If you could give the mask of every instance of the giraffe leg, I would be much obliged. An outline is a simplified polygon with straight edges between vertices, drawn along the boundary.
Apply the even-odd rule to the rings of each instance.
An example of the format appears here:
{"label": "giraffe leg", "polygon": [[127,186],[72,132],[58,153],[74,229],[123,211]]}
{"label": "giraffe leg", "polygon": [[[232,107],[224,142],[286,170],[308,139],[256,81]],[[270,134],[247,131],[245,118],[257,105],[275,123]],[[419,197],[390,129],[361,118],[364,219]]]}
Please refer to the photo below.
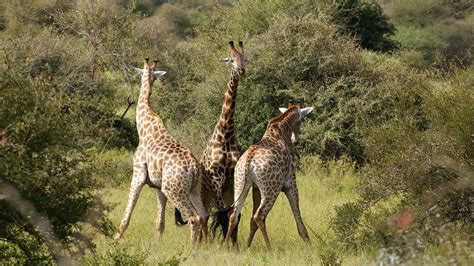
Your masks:
{"label": "giraffe leg", "polygon": [[201,225],[199,236],[199,240],[200,242],[203,238],[206,242],[207,241],[208,235],[208,231],[207,224],[209,215],[208,215],[204,206],[203,201],[201,194],[201,187],[200,185],[196,185],[196,186],[192,192],[191,191],[190,198],[191,202],[194,208],[197,212],[199,217],[200,227]]}
{"label": "giraffe leg", "polygon": [[228,225],[228,214],[226,209],[224,208],[225,204],[223,197],[222,191],[222,187],[225,180],[220,176],[214,175],[212,177],[212,182],[211,186],[213,197],[214,203],[217,210],[213,215],[213,220],[211,228],[213,236],[214,238],[217,234],[217,231],[220,226],[224,238],[227,233]]}
{"label": "giraffe leg", "polygon": [[118,239],[122,237],[124,232],[127,228],[129,224],[130,218],[137,201],[140,193],[146,181],[147,169],[145,164],[134,164],[133,176],[131,184],[128,202],[120,225],[117,233],[114,238]]}
{"label": "giraffe leg", "polygon": [[286,187],[285,186],[283,190],[288,200],[293,213],[294,218],[296,222],[298,232],[303,241],[309,244],[310,242],[309,238],[308,233],[302,219],[299,207],[299,200],[298,191],[295,180],[293,180],[289,186]]}
{"label": "giraffe leg", "polygon": [[[187,217],[188,220],[190,225],[190,236],[191,242],[192,244],[196,244],[198,242],[201,231],[201,222],[199,216],[194,210],[194,208],[188,196],[184,197],[177,197],[177,198],[173,203],[178,210]],[[166,193],[165,194],[168,198],[172,198],[174,197],[170,197],[169,193],[164,192]]]}
{"label": "giraffe leg", "polygon": [[165,214],[167,199],[165,195],[159,190],[158,189],[156,190],[157,196],[157,216],[156,225],[157,233],[159,240],[162,236],[164,231],[165,225]]}
{"label": "giraffe leg", "polygon": [[264,241],[268,251],[271,251],[271,246],[266,229],[266,226],[265,221],[267,216],[269,212],[273,206],[281,189],[281,188],[274,192],[273,190],[270,194],[269,192],[271,191],[261,191],[262,195],[262,199],[258,208],[253,217],[254,218],[257,225],[261,232],[264,239]]}
{"label": "giraffe leg", "polygon": [[[229,189],[223,194],[224,196],[225,206],[230,206],[233,204],[233,200],[234,196],[233,189]],[[237,246],[238,232],[241,215],[240,213],[237,219],[237,224],[233,231],[231,235],[232,244],[233,246]],[[226,207],[227,212],[226,214],[230,219],[230,216],[232,212],[232,208],[228,207],[227,209]],[[227,234],[227,230],[229,225],[229,221],[225,226],[225,233],[223,234],[224,238]]]}
{"label": "giraffe leg", "polygon": [[250,219],[250,230],[249,237],[247,243],[247,247],[251,247],[250,246],[253,240],[255,234],[258,228],[258,227],[254,218],[253,217],[255,214],[260,204],[261,198],[260,192],[258,188],[259,187],[253,186],[252,193],[253,203],[253,207],[252,216]]}
{"label": "giraffe leg", "polygon": [[234,197],[235,201],[233,209],[229,219],[229,228],[227,231],[224,242],[227,244],[232,236],[234,230],[238,223],[238,218],[246,198],[249,191],[252,186],[252,181],[243,176],[244,177],[236,177],[234,185]]}

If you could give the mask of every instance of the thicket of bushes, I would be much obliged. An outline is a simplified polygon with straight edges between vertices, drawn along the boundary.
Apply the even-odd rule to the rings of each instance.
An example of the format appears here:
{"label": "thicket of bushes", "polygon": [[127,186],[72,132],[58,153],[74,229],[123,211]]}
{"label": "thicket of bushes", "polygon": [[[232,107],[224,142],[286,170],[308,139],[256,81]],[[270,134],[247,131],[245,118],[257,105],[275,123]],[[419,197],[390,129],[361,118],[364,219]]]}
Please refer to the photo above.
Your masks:
{"label": "thicket of bushes", "polygon": [[469,67],[472,63],[472,59],[474,35],[473,27],[474,23],[474,17],[473,13],[474,5],[472,1],[466,0],[449,1],[445,0],[419,0],[415,1],[405,0],[393,0],[388,3],[386,9],[391,21],[395,24],[397,30],[396,39],[401,43],[401,56],[402,60],[411,65],[421,69],[426,69],[433,68],[444,71],[449,71],[458,67]]}
{"label": "thicket of bushes", "polygon": [[[243,40],[248,58],[247,74],[240,82],[237,107],[237,127],[239,141],[244,148],[260,139],[270,118],[291,99],[304,100],[306,105],[315,106],[315,111],[303,125],[300,153],[303,165],[315,155],[329,162],[344,157],[356,164],[360,178],[357,186],[359,197],[349,204],[336,207],[332,230],[338,238],[335,245],[348,252],[382,248],[387,256],[395,254],[402,261],[412,253],[423,254],[432,246],[452,248],[448,243],[467,240],[462,236],[451,238],[453,232],[463,232],[472,240],[472,210],[469,205],[473,195],[472,175],[473,85],[471,59],[473,36],[472,4],[468,1],[418,1],[417,7],[406,11],[407,1],[389,1],[384,6],[390,21],[375,2],[347,0],[331,5],[332,1],[265,1],[245,0],[233,2],[179,1],[168,3],[149,1],[128,4],[123,1],[32,1],[22,9],[13,3],[2,3],[3,11],[0,15],[2,58],[0,121],[1,178],[10,182],[52,222],[55,233],[71,251],[88,244],[88,236],[78,235],[91,209],[99,223],[95,224],[105,235],[111,232],[105,216],[107,208],[100,202],[97,191],[104,183],[118,185],[127,177],[130,158],[119,150],[132,149],[136,144],[133,109],[121,120],[127,97],[137,99],[139,78],[127,71],[131,65],[140,66],[143,57],[147,56],[159,59],[158,67],[169,72],[154,89],[152,103],[174,135],[190,146],[198,158],[217,120],[229,72],[218,60],[227,56],[226,44],[229,39]],[[53,259],[27,220],[1,200],[0,218],[7,226],[0,230],[0,249],[9,251],[1,254],[20,254],[13,259],[21,262]],[[8,239],[22,234],[21,243],[38,251],[38,255],[21,254]],[[328,249],[327,261],[338,262],[340,258]],[[426,246],[414,248],[418,240]],[[400,222],[393,224],[386,221],[392,218]],[[429,231],[438,228],[436,237]],[[426,70],[417,71],[413,66]]]}
{"label": "thicket of bushes", "polygon": [[134,37],[127,43],[127,29],[132,29],[134,14],[117,9],[112,17],[106,12],[115,12],[103,7],[81,1],[75,8],[60,2],[54,4],[33,1],[24,9],[13,3],[4,3],[6,29],[1,34],[2,60],[0,84],[1,88],[0,123],[1,140],[0,149],[0,179],[16,188],[24,202],[32,203],[36,210],[50,222],[54,232],[41,232],[42,225],[34,224],[31,219],[17,210],[18,206],[4,198],[0,199],[0,237],[1,261],[32,264],[50,262],[55,258],[50,248],[45,245],[43,234],[51,234],[62,243],[62,248],[75,255],[93,247],[90,236],[82,231],[89,226],[106,235],[114,233],[106,214],[110,207],[104,205],[98,195],[99,189],[108,180],[100,180],[95,173],[100,170],[94,162],[94,156],[115,145],[131,147],[130,138],[121,138],[122,128],[112,127],[118,118],[115,112],[121,100],[116,98],[118,86],[123,86],[107,76],[108,71],[123,71]]}

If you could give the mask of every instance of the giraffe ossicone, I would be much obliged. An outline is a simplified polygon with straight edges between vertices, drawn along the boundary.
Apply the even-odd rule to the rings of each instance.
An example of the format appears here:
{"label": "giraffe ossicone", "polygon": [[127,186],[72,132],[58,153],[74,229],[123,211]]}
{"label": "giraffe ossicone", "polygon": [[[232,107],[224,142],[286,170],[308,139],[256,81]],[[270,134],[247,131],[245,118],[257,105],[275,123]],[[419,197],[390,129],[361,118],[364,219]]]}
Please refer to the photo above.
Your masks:
{"label": "giraffe ossicone", "polygon": [[[166,74],[168,72],[164,71],[155,70],[153,71],[152,72],[153,78],[156,79]],[[138,68],[134,67],[133,68],[138,74],[143,75],[143,69]]]}

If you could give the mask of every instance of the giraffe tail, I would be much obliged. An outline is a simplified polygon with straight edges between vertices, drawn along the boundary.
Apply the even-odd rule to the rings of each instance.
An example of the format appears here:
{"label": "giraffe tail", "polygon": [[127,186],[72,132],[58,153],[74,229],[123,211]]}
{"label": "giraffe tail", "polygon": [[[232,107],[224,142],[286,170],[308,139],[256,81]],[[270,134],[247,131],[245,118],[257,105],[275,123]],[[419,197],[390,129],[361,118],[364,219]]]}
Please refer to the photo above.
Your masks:
{"label": "giraffe tail", "polygon": [[[248,176],[248,171],[250,163],[254,155],[254,150],[259,146],[255,145],[251,145],[247,150],[247,156],[245,157],[244,168],[244,183],[243,187],[247,186],[246,185],[247,180]],[[237,198],[233,203],[231,206],[232,209],[236,207],[235,206],[242,196],[242,191]]]}
{"label": "giraffe tail", "polygon": [[[213,218],[211,222],[211,231],[214,238],[217,236],[219,227],[220,227],[222,232],[222,237],[223,235],[224,239],[227,234],[230,220],[230,216],[233,209],[232,207],[228,207],[222,210],[218,210],[213,214]],[[234,230],[234,231],[231,236],[232,242],[232,243],[235,247],[237,244],[237,230]],[[240,222],[241,214],[239,214],[237,224]]]}
{"label": "giraffe tail", "polygon": [[175,209],[174,215],[175,217],[175,225],[178,226],[183,226],[187,224],[188,222],[189,221],[185,221],[182,216],[181,212],[176,208]]}
{"label": "giraffe tail", "polygon": [[[224,239],[227,234],[230,220],[230,217],[235,207],[235,206],[242,196],[242,192],[233,203],[230,207],[222,210],[218,210],[214,215],[214,219],[211,226],[214,237],[219,226],[222,228],[222,234],[224,237]],[[253,145],[248,148],[247,153],[244,164],[244,178],[245,176],[244,183],[244,187],[245,187],[247,180],[248,171],[249,165],[253,157],[254,151],[257,146]],[[241,215],[239,212],[237,223],[237,227],[232,233],[231,237],[233,246],[237,246],[237,229],[241,219]],[[240,157],[243,158],[245,157]]]}

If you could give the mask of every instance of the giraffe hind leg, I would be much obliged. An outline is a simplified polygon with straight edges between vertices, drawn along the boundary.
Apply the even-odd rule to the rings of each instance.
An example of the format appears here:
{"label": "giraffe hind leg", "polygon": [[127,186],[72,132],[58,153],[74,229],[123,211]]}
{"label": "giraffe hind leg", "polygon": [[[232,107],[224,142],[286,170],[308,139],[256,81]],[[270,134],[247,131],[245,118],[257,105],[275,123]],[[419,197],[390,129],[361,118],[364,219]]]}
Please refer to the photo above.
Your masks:
{"label": "giraffe hind leg", "polygon": [[307,230],[303,222],[300,211],[299,204],[299,200],[298,191],[295,183],[294,183],[289,187],[284,189],[284,192],[289,202],[294,218],[296,222],[298,232],[303,241],[307,243],[311,243],[310,242]]}
{"label": "giraffe hind leg", "polygon": [[253,216],[254,216],[260,204],[261,200],[261,196],[258,187],[254,186],[253,185],[252,193],[253,203],[253,207],[252,216],[250,219],[250,230],[249,237],[247,243],[247,247],[250,247],[258,227],[255,220]]}
{"label": "giraffe hind leg", "polygon": [[206,241],[207,241],[208,234],[208,230],[207,225],[209,215],[207,213],[204,206],[201,195],[201,191],[200,190],[201,186],[196,186],[191,192],[190,197],[191,203],[196,211],[199,218],[200,233],[199,234],[199,240],[200,242],[203,238],[205,242]]}
{"label": "giraffe hind leg", "polygon": [[227,228],[229,220],[228,212],[229,214],[229,209],[224,208],[225,205],[222,192],[222,188],[224,180],[221,176],[212,175],[214,176],[210,177],[214,180],[211,185],[212,193],[214,197],[213,199],[217,210],[213,215],[212,219],[211,228],[212,233],[214,238],[216,235],[216,233],[219,227],[221,226],[223,238],[227,233]]}
{"label": "giraffe hind leg", "polygon": [[172,192],[164,190],[166,191],[163,191],[168,198],[172,199],[174,198],[173,203],[178,210],[186,217],[189,222],[190,226],[190,239],[193,244],[197,243],[200,237],[201,227],[201,222],[198,213],[196,213],[189,197],[189,195],[179,197],[171,197]]}
{"label": "giraffe hind leg", "polygon": [[165,195],[158,189],[156,190],[157,196],[157,215],[156,226],[158,238],[161,238],[163,234],[165,226],[165,215],[167,199]]}
{"label": "giraffe hind leg", "polygon": [[[223,199],[224,197],[225,206],[229,206],[224,210],[226,210],[225,215],[226,220],[225,224],[222,225],[223,234],[224,238],[227,234],[227,231],[229,226],[230,216],[232,213],[232,207],[229,207],[233,204],[234,198],[234,196],[233,189],[228,189],[224,195]],[[238,227],[240,222],[241,216],[241,214],[239,214],[237,220],[237,224],[234,230],[231,235],[232,244],[233,246],[237,246],[238,232]]]}
{"label": "giraffe hind leg", "polygon": [[236,178],[236,181],[234,185],[234,197],[236,201],[233,208],[232,207],[232,212],[229,219],[229,228],[226,235],[225,240],[225,244],[227,244],[232,236],[233,232],[236,227],[238,223],[238,218],[240,214],[242,208],[249,191],[252,186],[252,181],[248,179],[246,181],[246,175],[242,178]]}
{"label": "giraffe hind leg", "polygon": [[269,192],[271,191],[261,191],[262,195],[262,199],[258,208],[253,217],[254,218],[256,223],[262,234],[267,250],[271,251],[271,246],[268,235],[266,229],[266,225],[265,221],[267,216],[274,204],[280,191],[281,191],[281,188],[276,190]]}
{"label": "giraffe hind leg", "polygon": [[143,187],[146,182],[147,173],[147,169],[146,164],[135,164],[133,171],[133,176],[131,184],[130,189],[129,197],[127,205],[117,233],[114,238],[118,239],[122,237],[124,232],[127,228],[129,224],[132,213],[138,199],[140,193]]}

